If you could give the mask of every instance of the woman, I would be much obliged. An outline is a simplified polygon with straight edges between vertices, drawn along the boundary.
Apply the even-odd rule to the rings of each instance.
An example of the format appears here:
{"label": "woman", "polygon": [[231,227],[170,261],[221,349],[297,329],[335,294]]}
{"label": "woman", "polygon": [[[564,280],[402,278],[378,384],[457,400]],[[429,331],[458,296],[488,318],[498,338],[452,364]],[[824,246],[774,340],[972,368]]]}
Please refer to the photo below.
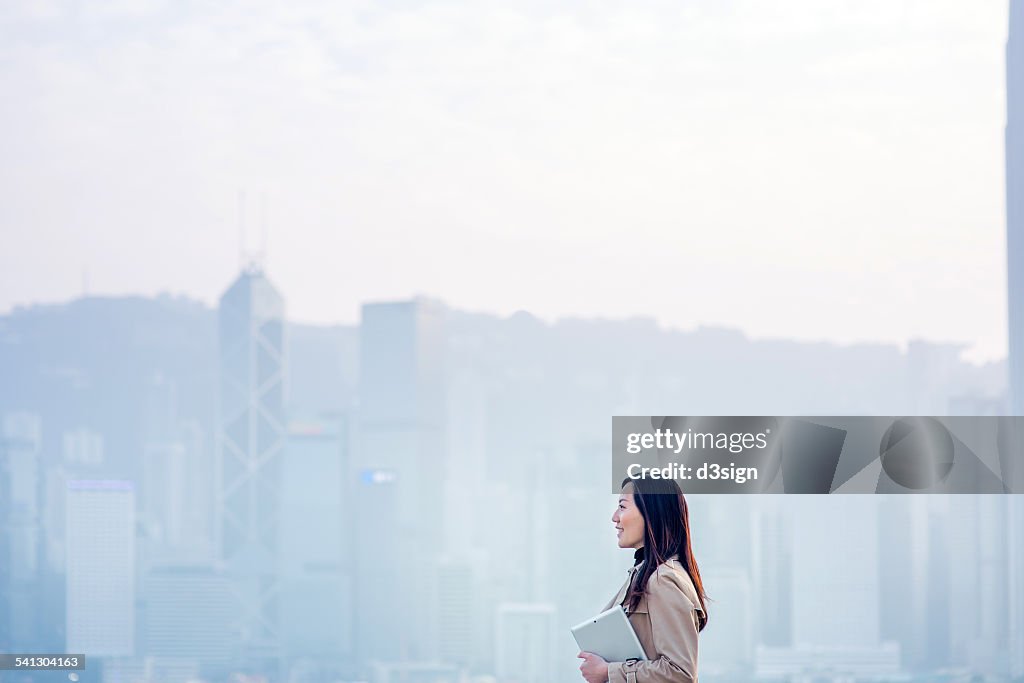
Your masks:
{"label": "woman", "polygon": [[588,683],[638,683],[697,682],[698,634],[707,623],[706,598],[697,564],[692,552],[686,500],[677,484],[672,480],[628,479],[623,482],[617,509],[611,518],[618,532],[618,547],[636,549],[635,562],[624,585],[604,609],[619,604],[623,606],[649,661],[607,662],[595,653],[580,652],[578,657],[584,660],[579,669]]}

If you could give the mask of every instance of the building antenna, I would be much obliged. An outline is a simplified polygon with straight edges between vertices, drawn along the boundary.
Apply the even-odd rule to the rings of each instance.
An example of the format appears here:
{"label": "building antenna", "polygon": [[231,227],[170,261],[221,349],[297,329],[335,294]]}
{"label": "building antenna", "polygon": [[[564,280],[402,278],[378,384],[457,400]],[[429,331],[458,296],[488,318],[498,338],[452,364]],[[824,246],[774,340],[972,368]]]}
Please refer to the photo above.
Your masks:
{"label": "building antenna", "polygon": [[261,245],[259,253],[259,260],[261,268],[265,269],[267,261],[268,222],[267,209],[267,195],[265,190],[260,193],[260,213],[261,235]]}
{"label": "building antenna", "polygon": [[246,221],[246,215],[247,194],[244,189],[240,189],[238,193],[238,212],[239,234],[239,253],[242,270],[247,272],[254,271],[258,271],[262,269],[259,252],[248,249],[248,239]]}
{"label": "building antenna", "polygon": [[246,237],[244,212],[245,206],[245,189],[239,189],[237,195],[237,203],[238,243],[240,266],[242,270],[246,270],[247,262],[245,248],[245,241]]}

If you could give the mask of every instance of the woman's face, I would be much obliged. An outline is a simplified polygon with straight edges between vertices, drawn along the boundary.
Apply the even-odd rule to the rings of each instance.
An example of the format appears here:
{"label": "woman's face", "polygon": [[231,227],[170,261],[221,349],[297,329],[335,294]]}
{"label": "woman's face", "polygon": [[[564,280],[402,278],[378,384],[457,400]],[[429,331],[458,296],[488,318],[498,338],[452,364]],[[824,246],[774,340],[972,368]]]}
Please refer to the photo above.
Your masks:
{"label": "woman's face", "polygon": [[645,524],[640,512],[635,505],[631,485],[627,484],[623,489],[619,497],[617,507],[612,519],[618,534],[618,547],[623,548],[639,548],[643,546],[644,538]]}

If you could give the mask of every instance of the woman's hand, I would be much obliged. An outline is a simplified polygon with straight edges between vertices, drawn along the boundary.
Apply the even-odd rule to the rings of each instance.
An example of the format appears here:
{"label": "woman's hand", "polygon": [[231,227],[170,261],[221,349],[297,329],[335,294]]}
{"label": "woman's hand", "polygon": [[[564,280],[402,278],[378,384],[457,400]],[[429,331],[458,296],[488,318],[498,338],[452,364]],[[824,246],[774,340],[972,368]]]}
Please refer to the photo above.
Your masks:
{"label": "woman's hand", "polygon": [[606,683],[608,680],[608,666],[606,660],[595,654],[581,651],[576,657],[583,659],[583,663],[579,667],[583,677],[588,683]]}

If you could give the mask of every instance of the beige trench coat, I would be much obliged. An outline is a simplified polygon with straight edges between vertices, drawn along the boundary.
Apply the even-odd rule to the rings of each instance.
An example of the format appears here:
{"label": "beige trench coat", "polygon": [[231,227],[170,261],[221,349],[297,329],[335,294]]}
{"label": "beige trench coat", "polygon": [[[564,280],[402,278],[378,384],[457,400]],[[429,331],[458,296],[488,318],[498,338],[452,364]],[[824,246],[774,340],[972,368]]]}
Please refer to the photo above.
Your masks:
{"label": "beige trench coat", "polygon": [[627,579],[616,595],[604,608],[606,610],[617,604],[622,604],[635,631],[649,661],[609,662],[609,683],[659,683],[680,682],[697,683],[698,638],[699,620],[703,618],[703,612],[693,583],[677,557],[673,557],[655,569],[637,608],[629,613],[626,595],[631,581],[639,566],[629,569]]}

